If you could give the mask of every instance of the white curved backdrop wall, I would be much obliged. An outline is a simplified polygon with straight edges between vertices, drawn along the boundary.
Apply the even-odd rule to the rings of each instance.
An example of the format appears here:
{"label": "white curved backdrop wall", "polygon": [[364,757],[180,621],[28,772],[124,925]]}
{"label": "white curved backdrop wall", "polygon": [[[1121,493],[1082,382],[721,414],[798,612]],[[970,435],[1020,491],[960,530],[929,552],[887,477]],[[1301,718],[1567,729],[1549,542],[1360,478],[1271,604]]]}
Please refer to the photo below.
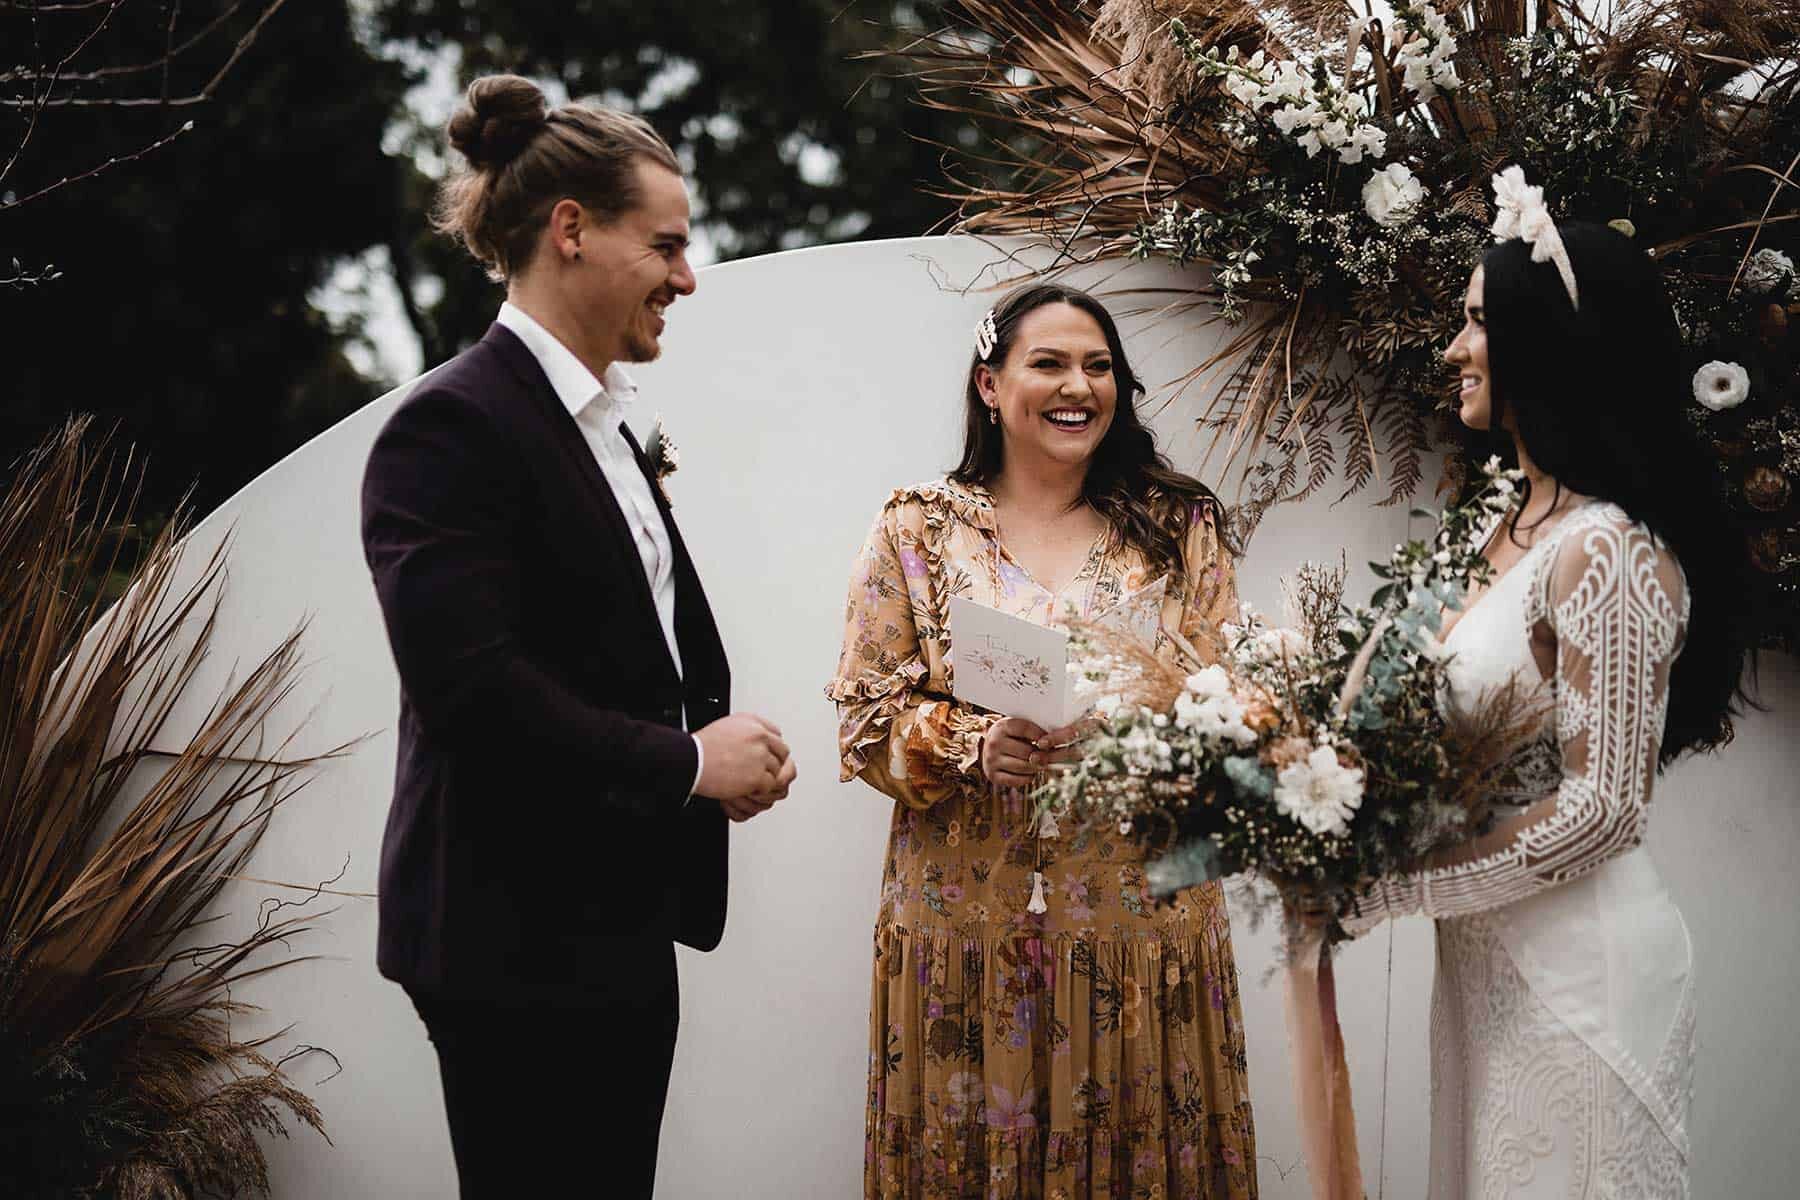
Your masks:
{"label": "white curved backdrop wall", "polygon": [[[964,239],[920,239],[796,252],[707,269],[696,295],[673,309],[664,361],[641,369],[640,430],[660,411],[684,455],[671,491],[733,657],[736,705],[777,719],[796,751],[801,779],[789,800],[733,834],[730,926],[720,951],[682,956],[683,1026],[663,1142],[659,1197],[847,1197],[860,1193],[868,967],[888,804],[864,784],[838,784],[833,712],[820,693],[836,662],[847,573],[873,515],[893,486],[938,475],[955,460],[972,326],[1010,270],[995,246]],[[1783,1197],[1800,1174],[1800,1145],[1790,1135],[1800,1089],[1785,1018],[1800,978],[1791,914],[1798,910],[1800,675],[1791,659],[1764,672],[1770,712],[1751,716],[1726,756],[1682,765],[1662,783],[1650,839],[1693,928],[1700,975],[1701,1053],[1694,1135],[1696,1196]],[[309,718],[301,748],[314,750],[371,734],[282,811],[248,873],[262,878],[314,882],[348,867],[337,889],[372,893],[392,771],[397,685],[358,542],[357,491],[367,449],[404,387],[373,403],[277,465],[210,517],[193,536],[198,550],[234,533],[221,631],[190,708],[305,617],[308,672],[282,720]],[[279,1200],[439,1197],[455,1192],[434,1056],[403,992],[375,974],[373,901],[347,897],[293,952],[323,954],[243,991],[268,1007],[260,1027],[294,1026],[285,1042],[329,1047],[342,1071],[315,1055],[294,1067],[325,1111],[332,1145],[307,1132],[270,1145]],[[1345,952],[1339,985],[1370,1192],[1404,1198],[1424,1195],[1431,927],[1414,920],[1385,929]],[[1252,930],[1239,913],[1236,935],[1265,1197],[1304,1197],[1308,1189],[1293,1117],[1269,930]],[[1362,498],[1281,508],[1264,523],[1240,572],[1243,595],[1265,611],[1278,609],[1278,580],[1307,558],[1368,562],[1407,531],[1405,509],[1374,509]],[[1152,384],[1177,377],[1218,343],[1195,315],[1154,319],[1155,288],[1180,284],[1167,268],[1145,265],[1074,278],[1113,291],[1135,365]],[[1178,465],[1198,466],[1191,404],[1156,406],[1155,426]],[[519,1051],[555,1072],[560,1038],[625,1034],[543,1026],[516,1029]],[[554,839],[560,810],[581,796],[495,796]],[[236,884],[226,902],[241,925],[270,888]],[[567,1080],[573,1105],[597,1081]]]}

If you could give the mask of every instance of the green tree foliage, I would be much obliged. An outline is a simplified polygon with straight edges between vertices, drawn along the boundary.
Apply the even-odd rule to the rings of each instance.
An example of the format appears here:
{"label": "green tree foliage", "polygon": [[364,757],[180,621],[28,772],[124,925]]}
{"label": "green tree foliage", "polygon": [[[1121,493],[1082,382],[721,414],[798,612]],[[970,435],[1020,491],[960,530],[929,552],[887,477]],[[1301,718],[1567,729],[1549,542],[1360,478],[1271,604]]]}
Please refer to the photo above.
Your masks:
{"label": "green tree foliage", "polygon": [[[334,328],[308,299],[341,261],[386,246],[428,366],[451,356],[485,329],[501,294],[456,244],[428,230],[435,180],[414,163],[412,150],[443,152],[441,129],[420,127],[403,100],[420,75],[399,63],[407,49],[460,51],[458,87],[479,73],[511,69],[643,112],[690,162],[703,225],[723,258],[821,242],[920,234],[943,222],[952,206],[924,192],[940,175],[938,143],[973,145],[972,125],[921,107],[890,61],[859,58],[935,21],[935,5],[894,0],[517,0],[133,0],[61,7],[0,0],[0,46],[29,69],[52,67],[94,27],[76,65],[96,78],[60,76],[60,93],[86,101],[199,93],[261,13],[276,10],[204,104],[48,108],[0,107],[0,166],[21,143],[25,149],[0,185],[0,475],[71,412],[93,412],[149,455],[144,513],[166,513],[192,483],[202,513],[301,443],[373,397],[386,382],[362,377],[343,353],[355,329]],[[117,154],[128,161],[17,206],[8,204],[66,176],[79,176]],[[0,68],[0,99],[29,99],[33,81]],[[52,262],[63,274],[53,282],[9,282],[15,255],[31,276]],[[199,38],[163,71],[117,73]]]}
{"label": "green tree foliage", "polygon": [[[0,261],[53,262],[63,275],[51,282],[0,289],[0,343],[7,347],[0,382],[0,455],[7,467],[71,412],[93,412],[150,455],[144,512],[167,512],[191,483],[203,512],[311,435],[372,398],[378,388],[344,360],[341,337],[309,304],[308,295],[344,256],[357,254],[414,218],[402,210],[401,176],[380,142],[407,82],[400,67],[369,54],[353,36],[347,0],[306,0],[278,10],[206,104],[169,110],[155,105],[45,108],[5,188],[19,196],[117,156],[138,152],[193,119],[194,130],[139,158],[0,213]],[[173,12],[178,39],[199,33],[234,5],[228,0],[142,1],[121,5],[82,57],[89,70],[152,61],[165,51]],[[17,5],[0,5],[0,42],[24,58],[34,48],[53,64],[70,14],[30,14]],[[219,50],[170,62],[169,95],[199,92],[245,31],[243,20],[230,19],[208,34]],[[14,107],[0,115],[0,161],[23,141],[31,111]],[[73,94],[105,100],[110,77]]]}

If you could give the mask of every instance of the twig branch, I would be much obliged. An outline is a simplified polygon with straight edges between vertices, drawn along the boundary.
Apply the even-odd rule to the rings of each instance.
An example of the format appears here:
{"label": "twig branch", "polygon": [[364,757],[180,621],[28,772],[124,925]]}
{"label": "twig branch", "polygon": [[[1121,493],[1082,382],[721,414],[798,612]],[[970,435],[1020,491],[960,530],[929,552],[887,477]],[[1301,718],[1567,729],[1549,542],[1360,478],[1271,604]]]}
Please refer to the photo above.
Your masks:
{"label": "twig branch", "polygon": [[[151,62],[107,67],[76,73],[68,69],[109,24],[128,0],[90,0],[62,5],[40,6],[0,0],[0,10],[37,13],[105,9],[104,14],[52,68],[20,68],[0,74],[0,84],[26,89],[27,95],[0,96],[0,109],[28,109],[31,113],[24,132],[0,171],[0,182],[4,182],[15,168],[38,129],[43,114],[50,109],[124,109],[157,107],[171,110],[204,104],[214,99],[218,89],[287,0],[263,0],[260,13],[202,87],[190,95],[170,96],[170,77],[175,60],[186,55],[244,9],[249,0],[236,0],[194,33],[177,43],[176,32],[182,9],[180,0],[172,3],[164,31],[164,54]],[[90,169],[73,174],[14,199],[0,201],[0,213],[154,152],[194,127],[192,120],[134,152],[114,155]],[[160,72],[156,95],[80,96],[60,93],[68,85]]]}
{"label": "twig branch", "polygon": [[102,173],[114,166],[138,160],[163,147],[194,128],[196,124],[191,119],[177,129],[154,142],[136,151],[123,155],[114,156],[82,173],[64,178],[27,195],[10,201],[0,198],[0,213],[19,207],[60,188],[80,182]]}

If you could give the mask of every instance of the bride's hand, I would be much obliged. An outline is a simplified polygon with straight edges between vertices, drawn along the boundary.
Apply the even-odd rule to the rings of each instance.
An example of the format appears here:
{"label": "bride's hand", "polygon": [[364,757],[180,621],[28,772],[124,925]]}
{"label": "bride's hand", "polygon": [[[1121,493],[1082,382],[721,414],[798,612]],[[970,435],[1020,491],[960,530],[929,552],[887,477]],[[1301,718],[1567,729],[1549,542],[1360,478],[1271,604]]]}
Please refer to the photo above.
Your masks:
{"label": "bride's hand", "polygon": [[1042,766],[1043,755],[1036,746],[1047,737],[1044,730],[1033,722],[1020,718],[1004,718],[994,723],[983,737],[979,761],[983,774],[993,786],[1005,788],[1012,787],[1031,788]]}

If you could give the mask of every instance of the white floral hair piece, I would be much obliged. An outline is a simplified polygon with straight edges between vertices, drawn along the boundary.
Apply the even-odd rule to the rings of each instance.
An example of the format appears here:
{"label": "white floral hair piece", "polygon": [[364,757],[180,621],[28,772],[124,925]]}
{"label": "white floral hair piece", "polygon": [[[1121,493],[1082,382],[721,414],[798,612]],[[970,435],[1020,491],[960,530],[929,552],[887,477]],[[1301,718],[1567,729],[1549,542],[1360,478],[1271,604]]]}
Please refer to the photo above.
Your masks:
{"label": "white floral hair piece", "polygon": [[985,362],[992,353],[997,343],[997,332],[994,313],[991,308],[984,315],[976,327],[976,345],[979,359]]}
{"label": "white floral hair piece", "polygon": [[1531,247],[1531,258],[1535,263],[1554,262],[1562,279],[1573,308],[1579,308],[1576,279],[1570,259],[1543,198],[1542,187],[1527,185],[1522,167],[1513,164],[1492,178],[1497,213],[1491,229],[1497,243],[1518,237]]}

